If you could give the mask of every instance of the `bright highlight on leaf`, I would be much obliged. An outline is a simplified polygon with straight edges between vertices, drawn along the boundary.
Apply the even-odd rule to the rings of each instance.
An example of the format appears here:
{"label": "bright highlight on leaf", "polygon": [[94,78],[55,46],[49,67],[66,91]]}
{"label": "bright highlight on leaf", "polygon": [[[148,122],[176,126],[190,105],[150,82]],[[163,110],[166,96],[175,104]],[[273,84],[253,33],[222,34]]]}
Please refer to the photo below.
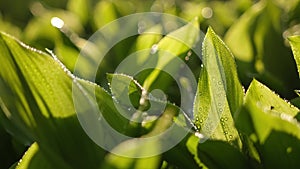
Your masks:
{"label": "bright highlight on leaf", "polygon": [[64,21],[61,19],[57,17],[53,17],[51,20],[51,24],[55,27],[59,29],[61,29],[64,25]]}

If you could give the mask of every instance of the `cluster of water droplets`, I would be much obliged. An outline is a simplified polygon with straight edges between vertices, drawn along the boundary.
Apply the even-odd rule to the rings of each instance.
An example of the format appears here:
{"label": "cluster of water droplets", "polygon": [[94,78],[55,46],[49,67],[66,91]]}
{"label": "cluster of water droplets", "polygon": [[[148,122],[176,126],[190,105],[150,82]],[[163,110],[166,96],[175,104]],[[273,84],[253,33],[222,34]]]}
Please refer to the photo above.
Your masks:
{"label": "cluster of water droplets", "polygon": [[[196,116],[195,117],[195,125],[196,125],[198,130],[201,131],[202,129],[203,124],[204,126],[204,122],[207,118],[206,113],[207,110],[208,112],[208,108],[206,104],[201,104],[200,106],[199,104],[198,111],[198,112]],[[201,97],[199,98],[203,97],[203,92],[201,91],[199,92],[198,93],[198,97]]]}
{"label": "cluster of water droplets", "polygon": [[188,51],[185,57],[185,60],[188,61],[189,61],[191,54],[192,56],[192,51]]}

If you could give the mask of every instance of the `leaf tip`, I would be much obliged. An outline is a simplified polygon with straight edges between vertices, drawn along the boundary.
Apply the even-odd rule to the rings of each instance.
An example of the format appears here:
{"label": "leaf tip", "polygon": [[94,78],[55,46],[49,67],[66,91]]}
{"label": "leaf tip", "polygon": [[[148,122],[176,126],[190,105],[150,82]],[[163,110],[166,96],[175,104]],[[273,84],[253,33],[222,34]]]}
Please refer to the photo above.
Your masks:
{"label": "leaf tip", "polygon": [[199,21],[199,17],[197,15],[196,18],[195,16],[191,22],[194,26],[198,26],[199,24],[198,25]]}
{"label": "leaf tip", "polygon": [[212,27],[210,25],[207,30],[207,34],[210,35],[215,35],[215,33]]}

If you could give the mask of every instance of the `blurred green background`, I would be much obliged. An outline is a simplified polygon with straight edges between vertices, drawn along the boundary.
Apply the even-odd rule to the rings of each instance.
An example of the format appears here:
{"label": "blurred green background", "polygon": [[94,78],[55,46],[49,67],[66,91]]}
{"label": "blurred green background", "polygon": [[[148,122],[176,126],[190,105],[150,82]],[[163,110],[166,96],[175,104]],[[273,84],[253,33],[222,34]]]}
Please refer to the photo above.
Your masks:
{"label": "blurred green background", "polygon": [[[296,97],[294,90],[300,87],[295,62],[286,37],[293,35],[300,35],[300,0],[264,0],[260,1],[244,0],[227,0],[219,1],[197,0],[86,0],[41,0],[37,1],[31,0],[0,0],[0,31],[6,32],[16,37],[27,44],[43,51],[47,48],[53,51],[72,72],[83,42],[87,39],[96,31],[106,24],[120,17],[139,12],[161,12],[176,15],[188,21],[198,17],[201,30],[205,32],[208,26],[212,26],[216,33],[220,35],[233,53],[236,59],[240,80],[246,89],[253,78],[258,79],[284,98],[290,100]],[[113,60],[109,57],[105,58],[101,68],[104,72],[100,72],[96,80],[102,87],[107,85],[105,73],[112,72],[125,56],[137,49],[136,45],[137,37],[133,37],[124,40],[114,47],[107,55],[115,55]],[[25,147],[12,138],[0,127],[1,142],[0,147],[0,168],[7,168],[21,157],[24,151]],[[188,63],[198,78],[201,61],[193,54]],[[64,23],[63,29],[56,28],[52,21],[54,17],[60,18]],[[174,103],[179,94],[173,92],[171,88],[168,94],[172,96]]]}

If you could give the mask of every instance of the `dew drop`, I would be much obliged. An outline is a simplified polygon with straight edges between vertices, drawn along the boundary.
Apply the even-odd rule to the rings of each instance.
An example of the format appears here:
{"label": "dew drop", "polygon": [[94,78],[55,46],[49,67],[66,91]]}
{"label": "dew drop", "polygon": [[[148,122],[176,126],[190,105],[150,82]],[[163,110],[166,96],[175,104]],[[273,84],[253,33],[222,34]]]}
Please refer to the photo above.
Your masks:
{"label": "dew drop", "polygon": [[195,132],[195,136],[201,139],[205,138],[204,137],[204,135],[199,132]]}
{"label": "dew drop", "polygon": [[187,55],[185,56],[185,60],[188,61],[189,60],[192,53],[191,51],[188,51]]}
{"label": "dew drop", "polygon": [[141,34],[145,31],[146,25],[147,24],[143,21],[140,21],[138,24],[138,33]]}
{"label": "dew drop", "polygon": [[231,135],[229,135],[229,138],[232,139],[234,137]]}
{"label": "dew drop", "polygon": [[148,114],[147,112],[143,112],[142,115],[143,118],[145,118],[149,115]]}
{"label": "dew drop", "polygon": [[208,19],[212,17],[213,15],[213,10],[209,7],[204,7],[201,12],[201,13],[203,17],[203,18]]}
{"label": "dew drop", "polygon": [[293,148],[292,150],[292,147],[287,147],[286,151],[288,154],[292,152]]}
{"label": "dew drop", "polygon": [[144,105],[145,103],[145,98],[141,98],[139,101],[139,103],[140,105]]}
{"label": "dew drop", "polygon": [[51,25],[59,29],[61,29],[64,25],[64,21],[61,19],[57,17],[53,17],[52,19],[51,17]]}
{"label": "dew drop", "polygon": [[189,59],[189,57],[187,56],[185,56],[185,61],[188,61]]}
{"label": "dew drop", "polygon": [[119,102],[115,96],[112,96],[112,98],[115,103],[119,103]]}
{"label": "dew drop", "polygon": [[155,44],[151,47],[151,49],[150,53],[153,54],[155,54],[158,50],[158,46],[159,45]]}
{"label": "dew drop", "polygon": [[143,96],[147,95],[147,91],[145,90],[143,90],[142,93]]}
{"label": "dew drop", "polygon": [[260,88],[263,89],[265,87],[262,85],[260,85]]}

